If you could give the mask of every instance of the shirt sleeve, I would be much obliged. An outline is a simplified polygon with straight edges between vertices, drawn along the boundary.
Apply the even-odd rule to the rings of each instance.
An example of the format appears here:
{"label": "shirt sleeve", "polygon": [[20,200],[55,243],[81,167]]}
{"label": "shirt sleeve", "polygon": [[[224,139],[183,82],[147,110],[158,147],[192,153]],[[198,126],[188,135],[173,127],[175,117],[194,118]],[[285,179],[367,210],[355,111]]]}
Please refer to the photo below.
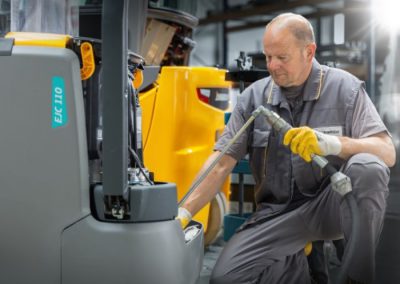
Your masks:
{"label": "shirt sleeve", "polygon": [[390,135],[387,129],[379,115],[375,107],[366,92],[364,88],[360,88],[355,103],[353,116],[352,123],[352,138],[363,138],[371,136],[382,132],[386,132]]}
{"label": "shirt sleeve", "polygon": [[[243,94],[239,96],[238,101],[224,130],[222,135],[218,140],[214,148],[215,151],[222,151],[224,148],[231,140],[246,122],[245,114],[243,104],[245,93],[241,93]],[[249,130],[250,126],[246,131],[241,134],[234,144],[233,143],[226,153],[238,161],[246,155],[248,147],[248,142]]]}

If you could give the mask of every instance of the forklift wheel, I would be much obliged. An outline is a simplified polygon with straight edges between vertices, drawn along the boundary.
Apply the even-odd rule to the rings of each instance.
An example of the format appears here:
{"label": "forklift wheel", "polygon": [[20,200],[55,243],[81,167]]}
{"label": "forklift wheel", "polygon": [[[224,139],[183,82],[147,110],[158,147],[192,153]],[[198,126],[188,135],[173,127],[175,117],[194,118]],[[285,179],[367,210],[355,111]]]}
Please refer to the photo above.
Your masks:
{"label": "forklift wheel", "polygon": [[207,229],[204,236],[204,242],[205,246],[211,245],[222,233],[223,227],[223,223],[224,217],[227,212],[227,203],[226,198],[224,193],[219,192],[211,202],[210,206]]}

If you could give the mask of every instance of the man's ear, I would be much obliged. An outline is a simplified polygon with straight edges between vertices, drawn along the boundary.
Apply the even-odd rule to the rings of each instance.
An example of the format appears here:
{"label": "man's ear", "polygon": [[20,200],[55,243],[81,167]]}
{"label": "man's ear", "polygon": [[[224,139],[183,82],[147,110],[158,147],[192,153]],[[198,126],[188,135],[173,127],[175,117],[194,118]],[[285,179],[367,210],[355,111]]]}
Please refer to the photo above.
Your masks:
{"label": "man's ear", "polygon": [[316,45],[315,43],[311,43],[306,46],[306,55],[307,59],[311,61],[314,58],[316,50]]}

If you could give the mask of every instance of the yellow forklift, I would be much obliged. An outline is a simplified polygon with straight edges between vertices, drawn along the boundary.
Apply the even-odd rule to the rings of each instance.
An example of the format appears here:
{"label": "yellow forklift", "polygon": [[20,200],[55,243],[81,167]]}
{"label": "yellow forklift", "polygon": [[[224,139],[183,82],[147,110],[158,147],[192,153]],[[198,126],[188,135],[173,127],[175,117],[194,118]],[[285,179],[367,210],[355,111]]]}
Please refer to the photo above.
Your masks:
{"label": "yellow forklift", "polygon": [[[229,92],[231,84],[225,81],[225,71],[220,69],[208,67],[198,67],[164,66],[152,86],[140,94],[140,102],[143,109],[143,130],[144,160],[148,169],[154,173],[156,179],[177,183],[178,200],[182,198],[190,187],[201,167],[212,151],[215,141],[222,132],[225,125],[224,120],[225,111],[229,109]],[[222,190],[212,202],[201,210],[194,218],[205,226],[205,245],[209,244],[217,237],[222,225],[224,216],[227,212],[227,202],[230,190],[230,182],[228,179],[224,184]]]}
{"label": "yellow forklift", "polygon": [[[134,20],[144,27],[137,32],[129,31],[130,39],[137,39],[136,48],[147,63],[141,75],[144,83],[139,87],[140,115],[139,131],[143,134],[142,148],[138,151],[146,166],[156,179],[176,183],[179,200],[186,194],[205,160],[212,152],[214,144],[224,128],[226,115],[231,110],[237,91],[230,82],[225,80],[226,70],[213,67],[188,67],[190,55],[196,44],[192,39],[193,31],[198,24],[198,19],[193,16],[195,4],[187,1],[135,1],[133,9],[142,11]],[[230,179],[224,183],[221,191],[211,203],[203,208],[193,219],[203,224],[205,232],[205,245],[211,244],[221,233],[224,215],[228,213],[228,202],[230,195]],[[79,31],[81,37],[100,38],[101,10],[100,1],[87,1],[86,5],[80,7],[79,16]]]}
{"label": "yellow forklift", "polygon": [[[187,192],[204,162],[212,152],[214,144],[225,127],[225,117],[231,110],[236,90],[231,82],[225,80],[227,70],[213,67],[188,67],[190,54],[195,44],[192,39],[192,32],[198,23],[198,19],[186,12],[177,9],[179,5],[172,9],[150,1],[148,10],[144,37],[141,47],[141,52],[147,64],[161,66],[152,83],[149,78],[140,89],[139,97],[143,115],[142,120],[144,162],[157,179],[173,182],[177,185],[177,192],[179,201]],[[219,236],[223,223],[223,218],[228,212],[228,203],[230,192],[230,179],[227,179],[216,198],[193,218],[204,225],[206,245],[210,244]],[[191,11],[186,3],[186,11]],[[148,71],[146,76],[151,77]],[[145,72],[151,68],[145,68]]]}

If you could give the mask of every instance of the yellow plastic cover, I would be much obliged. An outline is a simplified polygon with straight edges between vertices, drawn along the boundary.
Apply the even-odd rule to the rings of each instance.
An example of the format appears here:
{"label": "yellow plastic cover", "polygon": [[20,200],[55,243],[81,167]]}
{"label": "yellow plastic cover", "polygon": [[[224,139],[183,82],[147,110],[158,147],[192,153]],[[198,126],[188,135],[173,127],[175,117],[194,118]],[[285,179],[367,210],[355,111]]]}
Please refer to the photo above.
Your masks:
{"label": "yellow plastic cover", "polygon": [[134,75],[134,79],[132,83],[134,88],[137,89],[143,84],[143,74],[142,70],[138,69],[136,69]]}
{"label": "yellow plastic cover", "polygon": [[93,74],[95,70],[95,63],[93,49],[91,43],[87,42],[83,42],[80,47],[82,60],[81,77],[82,80],[86,80],[90,78]]}
{"label": "yellow plastic cover", "polygon": [[[157,181],[166,181],[175,183],[177,187],[178,200],[180,200],[190,187],[201,167],[213,150],[216,139],[222,132],[225,126],[224,119],[225,111],[213,107],[203,102],[198,98],[197,88],[232,88],[232,83],[225,81],[226,70],[209,67],[198,67],[164,66],[154,87],[140,94],[140,102],[143,110],[142,127],[144,151],[144,161],[147,168],[153,172]],[[207,205],[193,218],[202,223],[207,231],[209,214],[209,205]],[[230,181],[227,180],[221,190],[228,200],[230,193]]]}
{"label": "yellow plastic cover", "polygon": [[14,45],[25,46],[38,46],[51,47],[66,48],[67,44],[71,39],[71,37],[67,35],[56,34],[46,33],[41,33],[19,32],[10,32],[6,34],[5,38],[14,38]]}

